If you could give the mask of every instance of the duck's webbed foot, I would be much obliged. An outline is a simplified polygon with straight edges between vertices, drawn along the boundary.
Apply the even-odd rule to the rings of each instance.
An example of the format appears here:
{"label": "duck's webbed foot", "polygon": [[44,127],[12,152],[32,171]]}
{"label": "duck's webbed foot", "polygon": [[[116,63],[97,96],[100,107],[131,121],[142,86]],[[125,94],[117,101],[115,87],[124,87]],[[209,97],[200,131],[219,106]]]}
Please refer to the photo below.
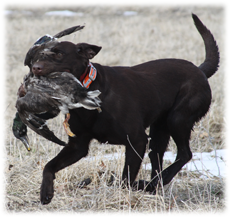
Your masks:
{"label": "duck's webbed foot", "polygon": [[68,122],[70,118],[70,113],[67,113],[66,116],[66,118],[64,122],[63,123],[64,128],[68,136],[69,135],[71,137],[75,137],[76,135],[70,130]]}

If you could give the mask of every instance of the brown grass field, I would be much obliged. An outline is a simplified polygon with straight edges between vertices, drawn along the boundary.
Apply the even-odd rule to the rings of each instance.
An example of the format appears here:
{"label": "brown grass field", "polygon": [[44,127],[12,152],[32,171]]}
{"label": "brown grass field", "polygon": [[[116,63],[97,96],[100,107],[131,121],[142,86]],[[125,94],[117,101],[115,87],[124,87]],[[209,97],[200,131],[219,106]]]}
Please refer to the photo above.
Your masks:
{"label": "brown grass field", "polygon": [[[60,151],[61,147],[45,140],[30,130],[28,134],[33,151],[28,152],[20,141],[15,139],[11,131],[12,123],[16,110],[15,105],[17,90],[24,76],[28,72],[28,68],[23,65],[26,52],[38,38],[46,34],[53,35],[61,30],[76,25],[86,25],[85,29],[62,39],[71,41],[75,43],[85,42],[102,46],[102,50],[92,62],[97,62],[104,65],[135,65],[147,61],[160,58],[180,58],[188,60],[197,65],[203,62],[205,56],[203,42],[192,21],[191,12],[197,14],[204,23],[212,32],[219,46],[221,59],[219,71],[209,79],[213,95],[212,105],[208,113],[194,128],[191,138],[191,148],[193,152],[207,152],[225,148],[224,95],[224,66],[225,62],[224,51],[224,9],[220,7],[198,7],[194,6],[186,7],[153,6],[148,7],[132,6],[120,7],[116,6],[94,7],[45,8],[6,8],[15,12],[7,15],[5,20],[6,56],[5,72],[6,76],[6,91],[7,95],[5,103],[5,155],[6,161],[4,166],[5,182],[5,209],[9,212],[42,212],[46,211],[77,212],[103,212],[107,211],[156,213],[175,212],[221,212],[225,210],[225,181],[223,177],[210,177],[203,179],[200,173],[183,170],[175,177],[171,183],[164,187],[159,186],[157,194],[153,195],[141,191],[136,192],[120,188],[118,180],[111,186],[107,186],[106,184],[112,172],[121,177],[124,161],[124,147],[105,144],[99,144],[96,140],[92,141],[89,153],[92,159],[86,158],[67,168],[57,173],[55,181],[55,195],[50,205],[42,206],[39,201],[39,193],[44,165]],[[63,116],[59,115],[56,119],[49,121],[49,125],[58,137],[66,141],[67,139],[62,126]],[[48,16],[44,13],[55,10],[70,10],[78,13],[77,16],[68,17]],[[150,180],[150,170],[141,169],[137,178]],[[89,177],[93,177],[93,182],[85,188],[79,188],[78,183]],[[102,156],[109,153],[117,153],[119,158],[106,159]],[[176,153],[175,144],[171,140],[168,149]],[[124,11],[137,11],[133,16],[124,16]],[[146,158],[142,164],[148,163],[150,159]],[[170,163],[165,161],[166,166]]]}

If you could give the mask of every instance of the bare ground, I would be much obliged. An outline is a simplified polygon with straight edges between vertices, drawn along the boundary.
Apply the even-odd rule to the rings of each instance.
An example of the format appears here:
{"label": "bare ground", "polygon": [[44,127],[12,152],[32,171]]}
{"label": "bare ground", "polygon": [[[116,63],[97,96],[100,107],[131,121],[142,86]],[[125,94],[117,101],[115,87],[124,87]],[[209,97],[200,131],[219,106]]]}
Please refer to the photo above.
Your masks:
{"label": "bare ground", "polygon": [[[29,71],[23,64],[26,52],[37,39],[47,33],[53,35],[63,29],[76,25],[85,24],[85,29],[71,36],[67,36],[62,40],[68,40],[75,43],[84,42],[95,44],[102,46],[102,50],[93,61],[106,65],[134,65],[142,62],[160,58],[181,58],[189,60],[198,65],[204,60],[204,48],[202,40],[193,24],[191,13],[196,13],[205,24],[213,32],[220,49],[221,61],[219,70],[210,80],[213,96],[212,104],[209,113],[195,126],[190,142],[192,151],[199,152],[225,148],[224,113],[224,40],[224,9],[219,7],[161,7],[157,6],[145,7],[77,7],[71,8],[7,8],[15,13],[6,16],[6,22],[5,37],[7,38],[5,71],[6,75],[5,123],[6,127],[5,134],[5,151],[6,155],[5,170],[5,208],[10,212],[42,212],[46,211],[87,212],[95,211],[100,212],[110,211],[133,212],[212,212],[225,211],[225,186],[223,177],[209,177],[205,179],[197,172],[181,171],[170,184],[164,187],[159,186],[156,196],[143,192],[133,192],[120,187],[118,180],[121,175],[124,162],[124,147],[100,144],[93,139],[88,156],[96,156],[92,161],[85,159],[57,173],[55,184],[55,195],[51,203],[46,206],[42,206],[39,201],[39,193],[44,165],[60,151],[60,147],[47,141],[29,130],[29,134],[32,151],[28,153],[20,141],[16,140],[11,132],[12,122],[15,112],[16,93],[24,75]],[[56,135],[66,141],[67,139],[62,127],[63,116],[61,115],[49,123],[50,128],[54,130]],[[83,14],[83,16],[66,17],[44,16],[45,12],[53,10],[66,10],[66,9]],[[89,177],[93,177],[93,182],[85,188],[79,188],[78,183]],[[149,180],[151,175],[149,170],[141,169],[138,178]],[[111,187],[106,184],[112,173],[116,173],[116,181]],[[120,157],[109,159],[102,158],[106,153],[118,153]],[[124,11],[136,11],[137,15],[129,16],[123,16]],[[170,141],[169,150],[176,151],[174,143]],[[143,164],[150,162],[146,158]],[[165,162],[166,167],[170,162]]]}

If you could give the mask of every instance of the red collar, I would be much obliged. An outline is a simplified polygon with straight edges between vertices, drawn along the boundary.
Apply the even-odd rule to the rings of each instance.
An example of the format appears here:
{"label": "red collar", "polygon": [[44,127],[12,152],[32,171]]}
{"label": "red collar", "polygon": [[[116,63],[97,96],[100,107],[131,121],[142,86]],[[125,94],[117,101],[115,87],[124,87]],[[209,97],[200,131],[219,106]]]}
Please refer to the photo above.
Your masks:
{"label": "red collar", "polygon": [[89,63],[85,71],[81,76],[80,79],[79,79],[83,86],[88,89],[91,83],[95,80],[97,75],[97,71],[95,67],[92,65],[93,64],[89,62]]}

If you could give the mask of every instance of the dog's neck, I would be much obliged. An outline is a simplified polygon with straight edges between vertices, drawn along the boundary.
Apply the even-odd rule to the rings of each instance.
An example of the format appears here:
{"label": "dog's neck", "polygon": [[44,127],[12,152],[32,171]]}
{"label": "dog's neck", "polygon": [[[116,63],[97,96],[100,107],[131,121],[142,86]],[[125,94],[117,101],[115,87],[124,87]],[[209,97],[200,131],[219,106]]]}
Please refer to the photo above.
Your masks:
{"label": "dog's neck", "polygon": [[88,66],[87,66],[85,71],[80,77],[80,79],[79,79],[83,86],[88,89],[91,84],[96,78],[97,74],[97,70],[96,69],[93,65],[93,64],[89,62]]}

